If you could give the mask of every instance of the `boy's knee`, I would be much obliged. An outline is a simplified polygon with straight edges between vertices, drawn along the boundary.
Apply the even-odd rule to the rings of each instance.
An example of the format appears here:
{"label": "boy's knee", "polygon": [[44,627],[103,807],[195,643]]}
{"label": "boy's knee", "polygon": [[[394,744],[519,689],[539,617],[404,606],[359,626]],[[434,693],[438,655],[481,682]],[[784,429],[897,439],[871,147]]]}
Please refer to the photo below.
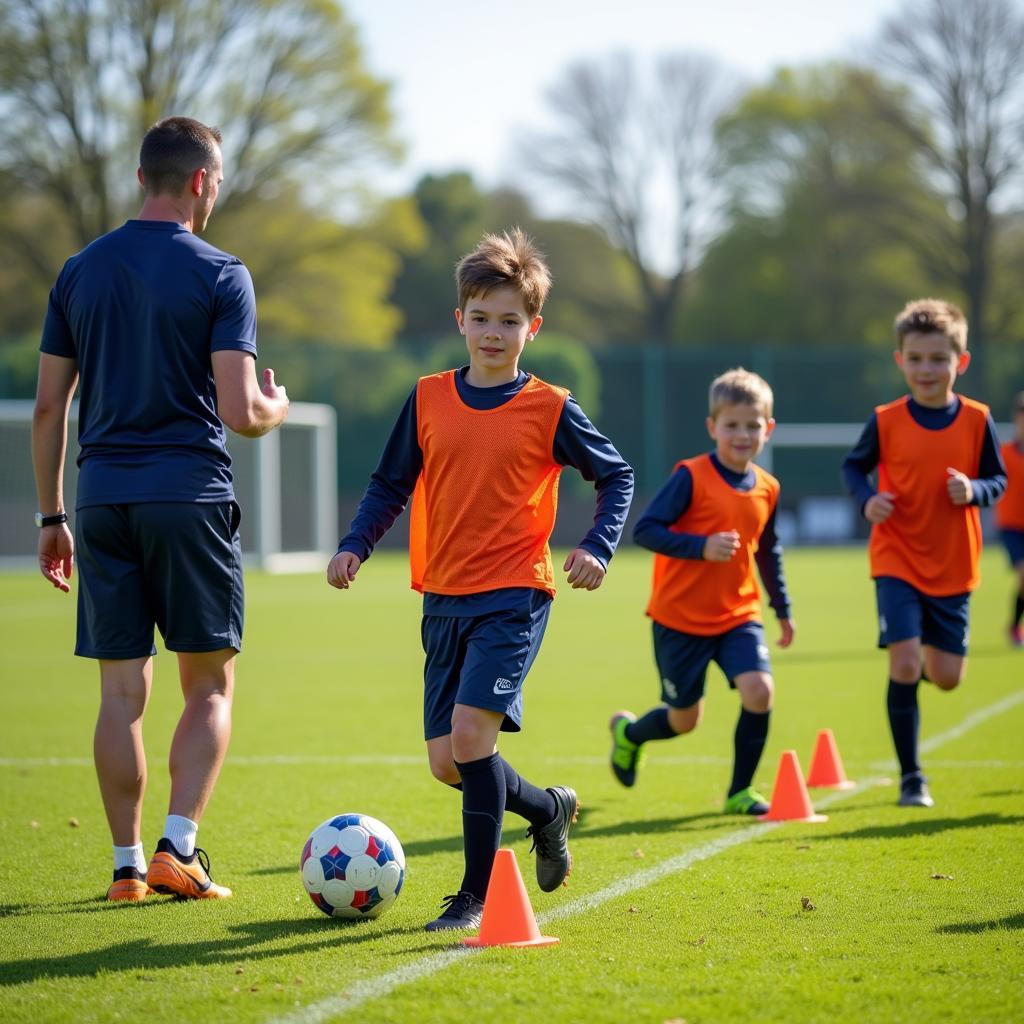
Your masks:
{"label": "boy's knee", "polygon": [[702,719],[703,709],[702,702],[687,708],[680,709],[669,707],[668,712],[668,721],[670,726],[676,734],[686,734],[696,729]]}
{"label": "boy's knee", "polygon": [[431,773],[436,780],[449,786],[458,784],[461,780],[458,771],[451,757],[431,756],[429,762]]}
{"label": "boy's knee", "polygon": [[910,683],[916,682],[921,677],[922,663],[921,651],[917,645],[898,649],[890,648],[889,666],[891,678],[897,682]]}
{"label": "boy's knee", "polygon": [[739,691],[743,707],[750,711],[757,713],[765,713],[771,709],[774,695],[774,686],[772,677],[766,673],[758,672],[744,674],[736,679],[736,686]]}

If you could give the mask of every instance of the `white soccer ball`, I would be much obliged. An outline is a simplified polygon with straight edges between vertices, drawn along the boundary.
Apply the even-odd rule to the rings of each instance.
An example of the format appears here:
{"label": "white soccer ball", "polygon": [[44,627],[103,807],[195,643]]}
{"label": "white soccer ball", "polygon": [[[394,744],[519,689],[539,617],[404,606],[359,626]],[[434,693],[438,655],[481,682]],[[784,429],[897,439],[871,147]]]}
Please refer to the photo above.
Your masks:
{"label": "white soccer ball", "polygon": [[360,814],[348,813],[329,818],[312,831],[302,850],[300,869],[303,885],[315,905],[326,914],[336,917],[359,919],[379,916],[396,901],[404,882],[405,858],[401,844],[390,828],[375,818]]}

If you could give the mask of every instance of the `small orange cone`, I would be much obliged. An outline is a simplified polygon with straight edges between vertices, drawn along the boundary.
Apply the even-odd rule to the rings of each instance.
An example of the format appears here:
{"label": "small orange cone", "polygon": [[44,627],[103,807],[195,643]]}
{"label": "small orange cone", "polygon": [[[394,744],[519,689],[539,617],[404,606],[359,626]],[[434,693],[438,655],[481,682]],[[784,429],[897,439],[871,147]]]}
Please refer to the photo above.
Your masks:
{"label": "small orange cone", "polygon": [[818,732],[810,768],[806,781],[807,787],[843,790],[855,788],[856,782],[847,779],[835,739],[831,729],[825,729]]}
{"label": "small orange cone", "polygon": [[544,946],[556,944],[560,941],[557,937],[541,936],[514,853],[511,849],[498,849],[485,897],[480,934],[462,939],[464,945],[477,947],[492,946]]}
{"label": "small orange cone", "polygon": [[782,752],[770,803],[769,811],[759,819],[763,821],[785,821],[822,822],[827,820],[827,816],[815,814],[799,764],[796,752],[791,750]]}

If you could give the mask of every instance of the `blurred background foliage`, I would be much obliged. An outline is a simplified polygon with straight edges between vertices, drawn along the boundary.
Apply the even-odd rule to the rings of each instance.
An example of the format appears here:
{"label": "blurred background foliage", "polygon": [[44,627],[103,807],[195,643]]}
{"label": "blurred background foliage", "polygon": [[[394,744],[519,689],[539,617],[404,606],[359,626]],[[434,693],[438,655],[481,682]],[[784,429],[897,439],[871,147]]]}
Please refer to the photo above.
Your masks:
{"label": "blurred background foliage", "polygon": [[[484,189],[466,171],[423,176],[406,196],[382,195],[374,189],[374,172],[402,161],[387,84],[370,73],[341,0],[0,0],[0,397],[31,397],[47,291],[67,256],[136,212],[140,200],[134,173],[140,135],[158,117],[185,111],[224,128],[225,184],[207,238],[244,259],[253,274],[259,305],[261,363],[274,366],[293,398],[332,403],[340,414],[342,490],[359,491],[396,413],[417,377],[464,361],[453,318],[455,262],[486,232],[520,224],[534,235],[549,258],[555,281],[542,332],[523,358],[526,369],[573,389],[585,411],[631,456],[650,463],[641,482],[655,482],[676,454],[698,443],[707,378],[736,361],[765,371],[780,394],[780,419],[863,421],[873,403],[900,393],[890,357],[892,317],[909,297],[939,293],[962,303],[971,320],[972,369],[966,391],[992,403],[1000,419],[1012,393],[1024,386],[1024,318],[1019,285],[1024,267],[1024,132],[1024,14],[1014,0],[911,0],[880,30],[868,65],[834,63],[778,69],[765,82],[741,83],[706,54],[678,52],[647,68],[627,54],[608,54],[565,69],[550,91],[550,123],[538,127],[534,173],[514,188]],[[540,212],[540,198],[554,191],[571,213],[555,219]]]}

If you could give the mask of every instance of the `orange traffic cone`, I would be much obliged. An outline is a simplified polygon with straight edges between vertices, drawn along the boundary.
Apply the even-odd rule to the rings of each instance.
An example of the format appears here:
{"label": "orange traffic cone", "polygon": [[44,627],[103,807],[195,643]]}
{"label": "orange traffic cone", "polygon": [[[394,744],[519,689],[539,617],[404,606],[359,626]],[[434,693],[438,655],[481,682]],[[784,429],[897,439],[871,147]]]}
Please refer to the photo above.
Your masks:
{"label": "orange traffic cone", "polygon": [[761,821],[787,821],[822,822],[827,820],[827,816],[815,814],[800,768],[796,752],[791,750],[782,753],[770,803],[769,811],[761,817]]}
{"label": "orange traffic cone", "polygon": [[810,768],[806,781],[807,787],[844,790],[855,788],[856,782],[847,779],[834,736],[831,729],[825,729],[818,732]]}
{"label": "orange traffic cone", "polygon": [[479,935],[462,939],[463,944],[470,946],[543,946],[556,944],[560,941],[557,937],[544,936],[540,934],[514,853],[511,849],[498,849],[487,889]]}

